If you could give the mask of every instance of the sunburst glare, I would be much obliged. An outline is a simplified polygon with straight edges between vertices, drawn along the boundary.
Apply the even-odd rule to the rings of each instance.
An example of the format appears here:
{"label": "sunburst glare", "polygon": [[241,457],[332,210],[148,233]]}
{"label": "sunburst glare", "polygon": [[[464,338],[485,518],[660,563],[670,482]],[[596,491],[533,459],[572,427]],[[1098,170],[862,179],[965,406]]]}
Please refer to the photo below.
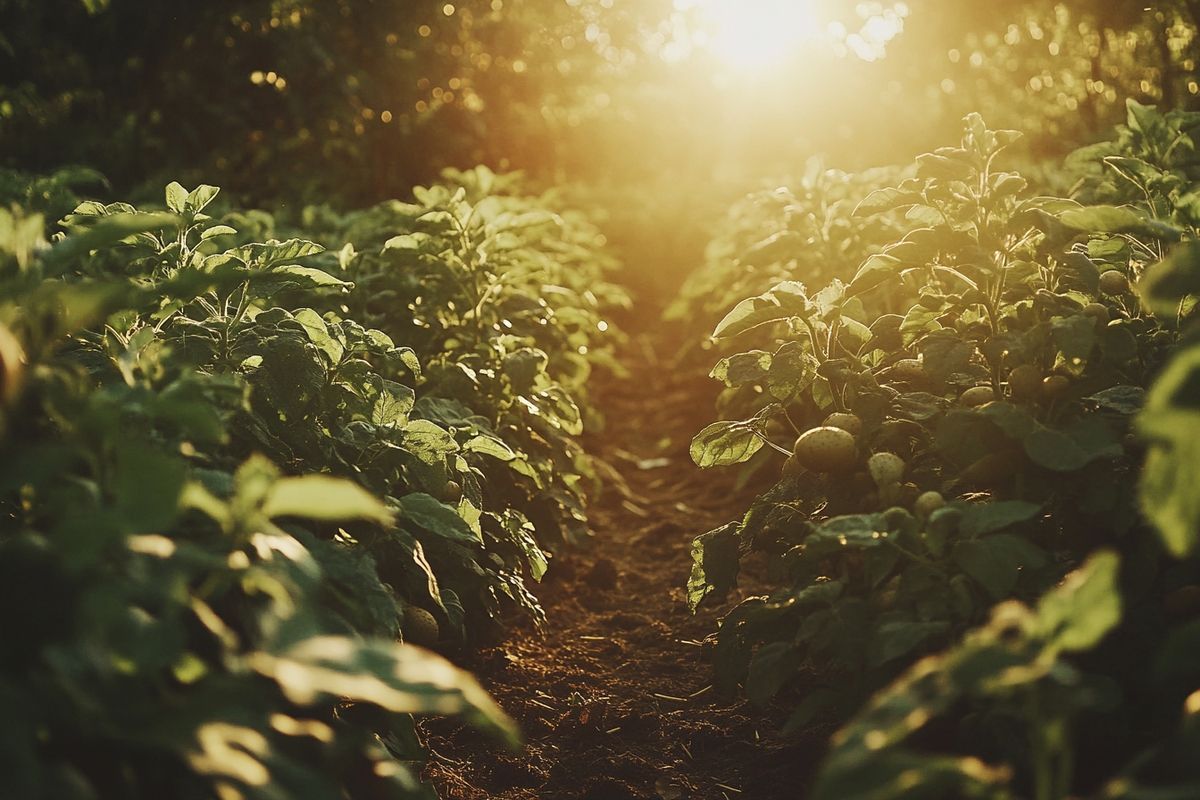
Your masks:
{"label": "sunburst glare", "polygon": [[806,44],[824,38],[825,28],[818,15],[813,0],[676,0],[676,8],[685,13],[695,13],[698,28],[693,36],[695,44],[711,53],[732,68],[744,70],[758,70],[776,65],[792,57]]}

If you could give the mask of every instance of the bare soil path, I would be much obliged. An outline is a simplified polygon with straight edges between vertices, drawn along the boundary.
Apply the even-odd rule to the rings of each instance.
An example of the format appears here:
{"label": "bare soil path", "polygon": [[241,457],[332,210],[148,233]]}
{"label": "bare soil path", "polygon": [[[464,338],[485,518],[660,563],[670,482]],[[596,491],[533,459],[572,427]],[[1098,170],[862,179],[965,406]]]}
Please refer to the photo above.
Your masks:
{"label": "bare soil path", "polygon": [[800,797],[829,732],[818,730],[798,739],[780,740],[781,711],[753,709],[741,698],[716,695],[701,644],[728,606],[691,615],[684,598],[692,536],[735,518],[748,500],[735,494],[726,475],[699,472],[691,463],[686,450],[692,434],[711,419],[716,388],[701,369],[674,370],[663,354],[673,351],[665,333],[654,331],[635,336],[625,357],[633,377],[599,387],[599,401],[609,423],[603,435],[592,438],[592,449],[608,466],[604,490],[590,511],[596,539],[590,549],[557,557],[538,593],[550,618],[544,632],[519,627],[503,644],[478,651],[463,661],[522,727],[528,744],[520,753],[506,753],[452,720],[428,722],[423,730],[434,757],[426,773],[446,800],[631,800],[777,800]]}

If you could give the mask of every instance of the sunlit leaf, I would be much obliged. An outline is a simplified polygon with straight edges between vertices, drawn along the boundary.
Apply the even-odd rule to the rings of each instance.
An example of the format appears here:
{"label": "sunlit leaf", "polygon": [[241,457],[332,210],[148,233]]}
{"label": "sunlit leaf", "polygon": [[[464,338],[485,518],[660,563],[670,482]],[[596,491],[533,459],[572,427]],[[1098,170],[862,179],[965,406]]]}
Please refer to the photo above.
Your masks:
{"label": "sunlit leaf", "polygon": [[335,521],[355,519],[369,520],[385,525],[392,521],[392,512],[379,500],[356,483],[346,480],[323,475],[305,475],[300,477],[282,478],[275,482],[266,493],[262,509],[267,516],[297,516],[311,519]]}

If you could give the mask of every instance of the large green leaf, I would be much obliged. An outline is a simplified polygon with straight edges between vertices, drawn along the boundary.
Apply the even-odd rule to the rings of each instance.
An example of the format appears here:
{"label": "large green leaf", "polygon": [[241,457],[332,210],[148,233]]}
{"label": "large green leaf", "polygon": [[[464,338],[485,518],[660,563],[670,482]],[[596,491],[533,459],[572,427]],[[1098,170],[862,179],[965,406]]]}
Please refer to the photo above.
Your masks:
{"label": "large green leaf", "polygon": [[165,213],[119,213],[103,216],[86,230],[72,234],[56,244],[43,257],[47,264],[59,266],[84,255],[90,251],[104,248],[122,241],[135,234],[177,227],[180,220],[175,214]]}
{"label": "large green leaf", "polygon": [[273,285],[279,285],[289,287],[316,289],[333,287],[345,289],[352,288],[353,284],[335,277],[320,269],[296,265],[281,265],[272,268],[261,275],[260,281]]}
{"label": "large green leaf", "polygon": [[739,568],[739,537],[740,525],[734,521],[699,536],[692,543],[691,553],[693,564],[687,587],[688,605],[694,610],[709,596],[722,597],[736,585]]}
{"label": "large green leaf", "polygon": [[1101,551],[1092,556],[1082,567],[1066,577],[1061,584],[1042,598],[1037,607],[1037,621],[1039,632],[1046,637],[1052,647],[1070,652],[1084,651],[1093,647],[1119,623],[1122,612],[1121,590],[1118,584],[1119,557],[1111,551]]}
{"label": "large green leaf", "polygon": [[717,325],[712,335],[715,339],[735,336],[758,326],[795,317],[807,317],[812,309],[803,284],[793,281],[785,281],[778,284],[766,293],[741,301]]}
{"label": "large green leaf", "polygon": [[1099,205],[1064,211],[1059,216],[1059,220],[1068,227],[1078,231],[1089,232],[1146,234],[1170,241],[1177,241],[1182,233],[1177,228],[1149,217],[1141,210],[1131,206]]}
{"label": "large green leaf", "polygon": [[783,344],[771,359],[767,377],[767,387],[772,396],[782,401],[789,401],[811,385],[816,375],[816,362],[801,342],[790,341]]}
{"label": "large green leaf", "polygon": [[874,190],[856,206],[853,212],[853,216],[867,216],[900,208],[922,202],[924,198],[918,193],[889,187]]}
{"label": "large green leaf", "polygon": [[329,476],[314,474],[280,479],[274,483],[266,493],[262,510],[268,517],[285,516],[295,516],[318,520],[334,521],[360,519],[385,524],[392,522],[392,513],[382,502],[359,485],[350,481]]}
{"label": "large green leaf", "polygon": [[241,246],[228,252],[254,268],[264,269],[323,252],[325,247],[312,241],[300,239],[292,239],[281,241],[271,239],[264,243],[253,243]]}
{"label": "large green leaf", "polygon": [[403,445],[420,460],[430,466],[437,467],[444,465],[447,456],[458,451],[459,446],[453,435],[430,420],[410,420],[403,433]]}
{"label": "large green leaf", "polygon": [[314,345],[328,356],[330,365],[337,364],[345,354],[345,347],[331,333],[324,319],[313,309],[304,308],[294,312],[293,318],[303,326],[310,340]]}
{"label": "large green leaf", "polygon": [[1042,509],[1040,505],[1023,501],[994,501],[996,502],[964,504],[959,524],[959,532],[965,538],[975,538],[993,533],[1031,519]]}
{"label": "large green leaf", "polygon": [[518,456],[510,446],[501,439],[491,434],[478,434],[465,442],[462,446],[462,451],[484,454],[505,462],[513,461]]}
{"label": "large green leaf", "polygon": [[1099,459],[1121,456],[1122,449],[1114,434],[1101,421],[1084,419],[1062,430],[1039,425],[1024,437],[1023,444],[1026,453],[1032,461],[1048,469],[1060,472],[1071,472],[1081,469],[1088,464]]}
{"label": "large green leaf", "polygon": [[772,363],[772,354],[759,350],[749,352],[736,354],[722,359],[713,369],[710,376],[725,383],[727,386],[734,387],[749,383],[759,382],[768,376]]}
{"label": "large green leaf", "polygon": [[375,705],[395,713],[444,715],[461,714],[476,725],[500,737],[512,746],[518,744],[519,736],[515,725],[470,675],[439,656],[414,646],[383,641],[364,641],[342,636],[320,636],[306,639],[278,654],[256,652],[247,659],[254,670],[276,682],[291,701],[303,706],[312,704],[323,698],[327,701],[347,700]]}
{"label": "large green leaf", "polygon": [[1178,557],[1192,553],[1200,539],[1200,346],[1194,345],[1176,355],[1147,395],[1145,407],[1137,419],[1138,430],[1151,443],[1139,484],[1142,510],[1155,525],[1168,549]]}
{"label": "large green leaf", "polygon": [[689,450],[692,459],[700,467],[728,466],[746,461],[756,454],[764,445],[764,439],[756,430],[758,425],[753,421],[724,421],[710,424],[693,438]]}
{"label": "large green leaf", "polygon": [[1190,241],[1177,246],[1165,258],[1146,269],[1137,285],[1138,294],[1154,313],[1172,320],[1180,310],[1180,304],[1187,296],[1200,295],[1200,242]]}
{"label": "large green leaf", "polygon": [[861,265],[855,274],[849,286],[848,293],[855,296],[865,293],[900,275],[902,263],[898,258],[885,254],[880,253],[869,256]]}
{"label": "large green leaf", "polygon": [[474,531],[453,506],[448,505],[425,493],[411,493],[398,500],[401,517],[427,531],[448,539],[470,544],[483,544],[482,536]]}
{"label": "large green leaf", "polygon": [[1022,537],[1009,534],[996,534],[986,537],[957,543],[953,550],[954,561],[969,575],[981,584],[994,601],[1008,596],[1016,586],[1022,570],[1036,569],[1047,562],[1046,553]]}
{"label": "large green leaf", "polygon": [[371,423],[377,426],[403,425],[407,422],[409,414],[414,407],[415,399],[415,393],[409,387],[388,382],[389,385],[382,386],[372,405],[371,414]]}

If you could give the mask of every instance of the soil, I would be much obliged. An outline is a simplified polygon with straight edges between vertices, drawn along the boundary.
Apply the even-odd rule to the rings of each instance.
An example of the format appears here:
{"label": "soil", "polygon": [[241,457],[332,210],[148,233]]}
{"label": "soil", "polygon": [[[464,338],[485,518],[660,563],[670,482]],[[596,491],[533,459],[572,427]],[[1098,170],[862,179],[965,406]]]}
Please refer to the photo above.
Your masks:
{"label": "soil", "polygon": [[[693,536],[736,518],[749,504],[749,494],[735,491],[729,473],[697,470],[686,453],[692,435],[712,419],[717,386],[701,369],[681,369],[663,356],[675,351],[666,333],[652,331],[635,337],[623,361],[633,371],[630,378],[593,388],[608,422],[604,433],[589,444],[602,463],[604,488],[590,510],[595,540],[584,550],[557,555],[538,593],[550,620],[542,631],[520,626],[503,642],[460,659],[519,723],[527,741],[521,752],[507,752],[454,720],[425,721],[422,731],[432,755],[426,774],[444,800],[644,800],[772,800],[802,796],[830,732],[818,729],[786,740],[778,735],[787,709],[757,709],[738,696],[722,697],[712,688],[703,642],[735,600],[694,615],[687,608],[684,589],[691,565],[690,546]],[[751,575],[741,594],[754,593]]]}

